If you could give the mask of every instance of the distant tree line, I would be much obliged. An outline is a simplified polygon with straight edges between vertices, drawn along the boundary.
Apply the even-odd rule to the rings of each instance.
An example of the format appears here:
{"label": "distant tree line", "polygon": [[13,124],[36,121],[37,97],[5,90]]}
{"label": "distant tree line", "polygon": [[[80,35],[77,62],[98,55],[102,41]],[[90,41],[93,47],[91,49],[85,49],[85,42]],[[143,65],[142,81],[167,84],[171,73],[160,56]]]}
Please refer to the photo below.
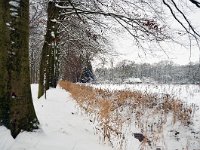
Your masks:
{"label": "distant tree line", "polygon": [[200,64],[198,63],[190,63],[186,65],[177,65],[170,61],[162,61],[158,63],[152,64],[147,63],[137,64],[133,61],[126,61],[124,60],[116,65],[115,67],[111,68],[98,68],[95,70],[95,74],[98,81],[102,82],[103,81],[118,83],[123,82],[125,78],[126,79],[131,77],[135,78],[139,78],[143,80],[145,82],[168,83],[189,84],[187,83],[194,84],[199,84],[200,82]]}

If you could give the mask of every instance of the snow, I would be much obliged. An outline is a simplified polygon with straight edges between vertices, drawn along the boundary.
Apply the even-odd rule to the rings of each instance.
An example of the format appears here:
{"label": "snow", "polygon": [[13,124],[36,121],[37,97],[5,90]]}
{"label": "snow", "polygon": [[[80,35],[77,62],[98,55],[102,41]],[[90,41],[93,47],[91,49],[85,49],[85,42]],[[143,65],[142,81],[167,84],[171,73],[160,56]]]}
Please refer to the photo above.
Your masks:
{"label": "snow", "polygon": [[107,89],[112,90],[110,91],[119,90],[141,91],[147,93],[166,94],[168,94],[173,97],[178,98],[185,102],[192,104],[193,103],[199,106],[200,106],[200,85],[194,85],[190,84],[186,85],[174,84],[146,84],[142,83],[144,84],[92,84],[91,86],[98,88]]}
{"label": "snow", "polygon": [[[159,139],[155,143],[157,144],[150,147],[146,147],[147,150],[160,148],[162,150],[183,150],[181,149],[188,150],[200,150],[200,118],[199,120],[200,112],[199,108],[200,106],[200,85],[170,85],[164,84],[162,85],[156,84],[102,84],[88,84],[96,88],[106,89],[111,91],[120,90],[135,91],[140,91],[144,93],[154,93],[159,95],[168,94],[174,97],[179,99],[189,106],[190,105],[196,108],[194,110],[195,112],[192,119],[192,124],[188,126],[184,126],[177,121],[174,125],[172,119],[173,117],[170,113],[167,117],[167,122],[161,128],[161,132],[159,130],[159,120],[163,120],[162,115],[160,114],[149,113],[149,110],[145,110],[140,118],[141,121],[146,128],[145,134],[149,136],[159,135]],[[133,121],[128,130],[128,126],[123,128],[127,130],[125,133],[127,141],[127,150],[131,150],[131,147],[137,150],[140,150],[141,145],[138,146],[132,138],[130,133],[136,133],[141,130],[135,127],[134,118],[133,116]],[[154,132],[150,131],[153,129]],[[160,132],[161,134],[157,134]]]}
{"label": "snow", "polygon": [[20,2],[20,0],[17,0],[13,1],[9,1],[9,4],[13,7],[10,8],[10,12],[11,16],[16,17],[18,16],[18,13],[16,8],[19,8]]}
{"label": "snow", "polygon": [[18,8],[20,4],[19,1],[15,0],[16,1],[10,1],[9,4],[14,7],[17,8]]}
{"label": "snow", "polygon": [[101,150],[111,150],[112,148],[108,145],[99,142],[98,135],[94,135],[93,125],[90,122],[88,117],[81,115],[79,110],[73,99],[71,98],[70,94],[63,90],[59,88],[55,89],[51,89],[47,91],[47,99],[42,98],[38,100],[37,97],[37,85],[32,85],[33,100],[35,108],[38,118],[40,122],[40,129],[34,132],[23,132],[19,134],[15,140],[11,136],[9,130],[4,127],[0,127],[0,150],[86,150],[90,149]]}
{"label": "snow", "polygon": [[[9,130],[4,127],[0,127],[0,150],[88,150],[92,149],[99,150],[111,150],[112,148],[110,145],[102,143],[101,135],[94,134],[95,130],[94,129],[96,125],[89,120],[93,118],[86,115],[78,106],[72,98],[70,94],[61,88],[51,89],[47,91],[47,99],[42,98],[38,100],[37,97],[37,85],[32,85],[33,100],[35,109],[40,123],[40,129],[33,132],[23,132],[15,139],[12,138]],[[167,117],[167,123],[162,127],[164,132],[160,135],[160,139],[151,147],[147,145],[146,150],[156,149],[165,150],[200,150],[200,119],[199,121],[200,112],[197,108],[193,120],[194,124],[190,126],[183,126],[179,123],[172,125],[170,115]],[[127,84],[117,85],[105,84],[103,85],[93,85],[91,86],[113,90],[138,90],[150,93],[158,93],[160,94],[167,93],[179,98],[188,103],[193,103],[196,105],[200,106],[200,90],[199,86],[193,85],[161,85],[139,84]],[[123,126],[122,132],[125,134],[125,141],[126,145],[123,149],[128,150],[139,150],[142,148],[142,144],[139,140],[134,138],[133,133],[141,133],[140,129],[135,125],[134,116],[132,116],[131,123]],[[160,116],[155,114],[151,116],[145,112],[141,119],[149,122],[148,123],[146,134],[151,135],[151,130],[159,131],[159,124],[153,124],[155,123],[159,123]],[[112,138],[114,147],[119,144],[117,140],[117,139]],[[151,129],[151,125],[153,125],[152,129]],[[180,134],[175,135],[176,133]]]}
{"label": "snow", "polygon": [[55,38],[55,34],[52,30],[51,35],[54,39]]}
{"label": "snow", "polygon": [[10,23],[6,23],[7,26],[10,27]]}
{"label": "snow", "polygon": [[57,23],[58,21],[56,19],[52,19],[51,22],[53,22]]}
{"label": "snow", "polygon": [[55,4],[55,6],[61,9],[74,9],[72,7],[68,6],[62,6],[58,4]]}
{"label": "snow", "polygon": [[124,83],[142,83],[141,79],[139,78],[128,78],[124,80]]}

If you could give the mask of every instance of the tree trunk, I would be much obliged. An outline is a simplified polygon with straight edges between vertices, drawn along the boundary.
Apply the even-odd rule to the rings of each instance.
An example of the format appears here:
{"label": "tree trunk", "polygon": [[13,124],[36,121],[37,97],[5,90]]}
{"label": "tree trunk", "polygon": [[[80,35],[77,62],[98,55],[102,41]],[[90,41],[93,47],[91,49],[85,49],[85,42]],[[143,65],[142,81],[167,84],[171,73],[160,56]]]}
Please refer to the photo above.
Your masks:
{"label": "tree trunk", "polygon": [[[0,56],[3,58],[0,64],[4,69],[6,73],[0,73],[7,79],[4,81],[0,81],[3,86],[5,83],[7,88],[4,92],[2,88],[0,90],[1,93],[7,93],[5,97],[1,101],[8,106],[7,112],[4,112],[2,116],[7,116],[4,120],[8,120],[8,124],[3,124],[11,130],[11,133],[14,138],[23,130],[27,131],[31,131],[38,128],[38,122],[33,105],[31,94],[30,81],[29,60],[29,56],[28,52],[29,48],[29,0],[18,0],[10,2],[6,0],[3,0],[3,5],[6,9],[6,11],[10,11],[8,16],[3,21],[3,25],[7,27],[3,30],[5,30],[5,35],[8,31],[9,35],[9,44],[4,46],[3,51],[1,50],[4,54]],[[1,41],[4,37],[0,37]],[[5,69],[5,62],[7,63]]]}
{"label": "tree trunk", "polygon": [[10,45],[9,44],[9,33],[7,29],[6,22],[6,21],[8,18],[9,13],[8,2],[4,1],[1,0],[0,3],[0,125],[4,125],[7,127],[9,127],[9,100],[8,93],[9,93],[7,85],[8,76],[7,65],[8,50]]}
{"label": "tree trunk", "polygon": [[58,47],[58,40],[59,42],[58,33],[58,25],[57,20],[59,20],[59,8],[55,6],[56,2],[52,1],[51,0],[48,4],[48,8],[47,12],[48,14],[47,29],[45,37],[45,40],[42,51],[42,55],[40,65],[40,70],[39,85],[38,98],[40,98],[49,88],[50,87],[56,87],[56,86],[58,79],[58,66],[59,68],[58,61],[58,52],[59,54]]}

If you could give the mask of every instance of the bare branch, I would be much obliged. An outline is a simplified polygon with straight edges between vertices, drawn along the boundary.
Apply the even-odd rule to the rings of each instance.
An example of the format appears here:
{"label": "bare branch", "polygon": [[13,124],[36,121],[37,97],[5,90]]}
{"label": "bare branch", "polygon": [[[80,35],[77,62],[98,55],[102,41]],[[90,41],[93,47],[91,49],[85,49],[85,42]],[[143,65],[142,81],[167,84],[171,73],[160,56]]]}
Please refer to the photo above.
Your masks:
{"label": "bare branch", "polygon": [[190,0],[190,2],[194,4],[198,7],[200,8],[200,2],[199,2],[195,0]]}
{"label": "bare branch", "polygon": [[176,3],[172,0],[171,0],[174,5],[174,6],[176,9],[182,16],[189,26],[193,32],[193,33],[190,32],[184,24],[176,15],[171,6],[164,0],[163,1],[164,5],[166,5],[170,11],[175,20],[184,28],[186,32],[192,35],[193,37],[198,38],[196,36],[200,37],[200,35],[196,32],[194,28],[189,21],[182,11],[177,7]]}

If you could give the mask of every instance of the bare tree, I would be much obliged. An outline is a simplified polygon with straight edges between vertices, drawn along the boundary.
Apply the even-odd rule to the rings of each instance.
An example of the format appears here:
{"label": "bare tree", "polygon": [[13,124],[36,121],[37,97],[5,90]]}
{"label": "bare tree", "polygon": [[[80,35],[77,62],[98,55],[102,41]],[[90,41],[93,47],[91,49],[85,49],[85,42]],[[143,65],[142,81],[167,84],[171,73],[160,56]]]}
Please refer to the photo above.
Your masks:
{"label": "bare tree", "polygon": [[44,43],[44,37],[46,29],[46,6],[47,8],[46,3],[44,0],[38,1],[34,1],[34,0],[30,2],[30,15],[29,28],[30,26],[29,35],[30,33],[29,42],[29,51],[30,69],[31,83],[38,83],[39,73],[39,64],[41,56],[42,46]]}
{"label": "bare tree", "polygon": [[[200,35],[193,25],[189,19],[188,20],[187,14],[184,13],[183,9],[188,7],[187,6],[187,5],[182,2],[183,4],[183,8],[181,8],[177,1],[173,0],[162,0],[163,3],[170,11],[175,20],[184,28],[186,32],[192,35],[195,39],[199,39],[200,37]],[[200,2],[199,2],[195,0],[188,0],[192,3],[190,4],[194,4],[195,6],[199,7]]]}
{"label": "bare tree", "polygon": [[[102,19],[111,19],[121,26],[131,34],[134,38],[138,46],[142,46],[140,42],[145,40],[152,41],[161,41],[168,38],[163,26],[159,24],[159,18],[153,19],[157,15],[157,11],[154,15],[148,15],[148,12],[139,6],[144,5],[151,11],[151,4],[142,2],[138,0],[137,3],[133,3],[127,0],[115,1],[114,0],[106,1],[93,0],[93,1],[66,0],[64,1],[49,1],[48,4],[48,20],[46,37],[45,42],[43,47],[41,64],[40,68],[40,72],[39,97],[44,93],[43,91],[47,90],[52,83],[54,83],[53,86],[54,88],[59,77],[51,73],[51,70],[55,70],[59,65],[51,64],[57,61],[50,56],[53,54],[59,56],[59,50],[58,41],[61,38],[59,34],[58,29],[63,23],[65,21],[70,17],[74,18],[78,18],[81,24],[86,26],[91,25],[102,27],[108,24]],[[85,30],[85,37],[89,37],[95,42],[89,42],[92,43],[96,42],[97,34],[93,34],[90,30]],[[76,40],[76,47],[77,45],[81,46],[81,40]],[[53,49],[52,45],[55,45],[56,40],[56,45]],[[131,11],[130,11],[126,8],[131,8]],[[91,53],[89,57],[87,52],[87,57],[90,58]],[[74,32],[78,33],[78,30]],[[94,45],[93,43],[89,45]],[[81,52],[80,48],[78,48],[80,51]],[[137,10],[137,12],[133,11]],[[138,12],[141,11],[141,13]]]}
{"label": "bare tree", "polygon": [[[68,28],[68,25],[64,24],[64,22],[67,23],[66,19],[73,20],[74,17],[79,20],[81,26],[90,26],[98,28],[97,31],[100,31],[111,23],[110,27],[115,26],[120,26],[124,28],[127,32],[131,34],[135,42],[138,47],[142,48],[152,42],[157,43],[160,47],[159,43],[167,39],[171,39],[170,30],[168,31],[166,20],[164,13],[166,9],[163,7],[163,3],[169,9],[173,17],[180,23],[187,33],[195,37],[195,40],[198,40],[199,34],[191,24],[184,13],[183,13],[174,0],[153,1],[141,0],[132,1],[130,0],[94,0],[90,1],[84,0],[71,0],[57,1],[53,0],[48,3],[55,7],[47,14],[50,16],[48,20],[52,24],[51,27],[47,25],[47,32],[55,33],[62,28],[63,30]],[[57,53],[58,58],[60,54],[59,45],[54,52],[52,50],[56,48],[52,48],[49,52],[45,54],[48,50],[43,51],[42,58],[44,55],[46,62],[46,66],[40,67],[40,87],[41,87],[39,91],[48,89],[49,85],[48,84],[53,82],[55,87],[58,78],[58,73],[56,77],[52,77],[55,75],[49,73],[53,70],[51,66],[58,66],[54,68],[60,67],[57,65],[53,65],[50,63],[56,61],[51,61],[50,56],[53,53]],[[84,42],[79,39],[72,42],[72,39],[67,39],[67,35],[64,40],[68,41],[66,43],[70,48],[77,48],[81,54],[81,47]],[[45,38],[50,40],[45,40],[46,45],[52,45],[52,43],[56,41],[58,46],[60,40],[62,40],[62,34],[56,34],[56,37],[50,38],[53,35],[49,34],[45,34],[50,36]],[[85,30],[83,35],[86,37],[90,36],[95,42],[96,34],[92,34],[89,30]],[[182,16],[182,19],[187,21],[183,23],[176,15],[175,12]],[[196,1],[189,1],[198,7],[199,3]],[[74,28],[74,32],[78,35],[78,32],[83,33],[78,30],[78,28]],[[42,72],[46,70],[46,75]],[[41,63],[43,66],[45,63]],[[54,79],[56,81],[51,81]]]}
{"label": "bare tree", "polygon": [[[80,81],[80,78],[84,68],[85,68],[89,69],[91,73],[92,72],[92,68],[91,63],[92,59],[99,54],[104,54],[106,53],[106,49],[104,45],[105,44],[107,44],[107,39],[106,39],[96,32],[92,28],[85,20],[84,23],[80,23],[80,19],[75,16],[71,17],[69,17],[61,24],[65,27],[62,33],[63,37],[61,36],[60,48],[61,54],[61,62],[60,66],[62,69],[61,73],[63,78],[68,80],[74,82]],[[72,77],[67,77],[68,75]]]}

